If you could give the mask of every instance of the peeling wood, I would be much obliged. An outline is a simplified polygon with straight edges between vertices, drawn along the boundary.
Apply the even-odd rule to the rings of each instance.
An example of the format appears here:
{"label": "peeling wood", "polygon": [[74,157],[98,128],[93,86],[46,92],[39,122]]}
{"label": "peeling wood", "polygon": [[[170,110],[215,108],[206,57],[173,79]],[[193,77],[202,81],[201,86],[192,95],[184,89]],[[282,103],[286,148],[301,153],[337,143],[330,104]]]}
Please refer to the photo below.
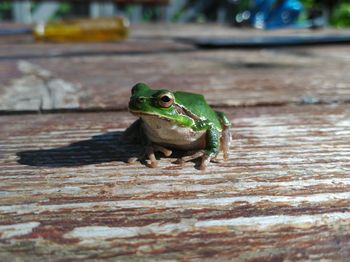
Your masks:
{"label": "peeling wood", "polygon": [[350,212],[346,213],[333,213],[317,215],[311,215],[289,216],[284,215],[274,216],[243,217],[227,219],[200,221],[189,219],[183,219],[180,223],[174,224],[169,223],[167,224],[152,224],[142,227],[118,227],[98,226],[78,227],[64,235],[65,238],[77,238],[82,241],[102,239],[105,240],[111,239],[136,237],[144,235],[155,234],[159,236],[164,235],[177,235],[189,231],[204,230],[220,232],[232,230],[239,231],[252,231],[261,230],[272,231],[277,229],[294,227],[296,228],[300,227],[304,229],[310,228],[316,225],[316,226],[337,224],[338,226],[343,223],[346,227],[349,224],[345,221],[350,218]]}
{"label": "peeling wood", "polygon": [[320,260],[345,261],[350,254],[350,209],[348,203],[350,198],[349,161],[349,123],[350,111],[348,106],[339,106],[272,107],[225,109],[233,123],[234,136],[229,161],[211,165],[205,172],[195,169],[195,163],[187,163],[183,169],[171,163],[175,158],[161,158],[159,167],[154,169],[147,168],[141,164],[129,165],[124,162],[127,157],[138,152],[139,147],[118,144],[121,132],[135,119],[126,112],[103,113],[0,116],[0,258],[12,256],[34,260],[42,259],[67,260],[79,258],[134,260],[139,259],[160,260],[164,259],[185,260],[256,260],[260,261],[289,260]]}
{"label": "peeling wood", "polygon": [[27,235],[31,233],[34,228],[39,226],[41,224],[38,222],[30,222],[26,223],[23,223],[11,225],[6,225],[0,226],[0,234],[2,239],[6,239],[16,237],[23,235]]}
{"label": "peeling wood", "polygon": [[0,110],[9,111],[37,111],[61,109],[70,109],[79,108],[79,104],[78,95],[80,88],[78,85],[71,83],[57,77],[53,76],[51,72],[34,64],[24,60],[20,60],[17,64],[18,71],[22,73],[22,77],[13,80],[8,86],[4,86],[2,95],[0,97]]}

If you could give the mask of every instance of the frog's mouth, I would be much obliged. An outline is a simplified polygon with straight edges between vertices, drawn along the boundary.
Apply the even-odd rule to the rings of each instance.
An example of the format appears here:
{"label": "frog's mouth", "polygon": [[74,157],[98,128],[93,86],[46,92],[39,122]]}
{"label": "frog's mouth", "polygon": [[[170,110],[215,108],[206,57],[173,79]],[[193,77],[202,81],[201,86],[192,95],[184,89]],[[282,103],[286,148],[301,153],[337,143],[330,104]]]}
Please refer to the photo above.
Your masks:
{"label": "frog's mouth", "polygon": [[129,108],[129,112],[133,114],[142,118],[143,115],[147,116],[151,116],[162,119],[163,120],[165,120],[171,122],[172,120],[172,119],[162,116],[161,116],[157,114],[146,112],[135,110]]}

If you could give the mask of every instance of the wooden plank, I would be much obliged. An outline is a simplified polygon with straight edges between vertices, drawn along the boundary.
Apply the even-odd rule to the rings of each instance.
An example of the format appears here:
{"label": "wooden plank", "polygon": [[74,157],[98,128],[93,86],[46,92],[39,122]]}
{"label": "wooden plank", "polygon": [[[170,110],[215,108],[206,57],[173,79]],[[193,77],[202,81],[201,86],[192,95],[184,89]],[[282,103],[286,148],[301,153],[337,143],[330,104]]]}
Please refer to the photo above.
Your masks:
{"label": "wooden plank", "polygon": [[[313,36],[340,35],[347,35],[350,33],[350,29],[340,29],[328,28],[321,30],[299,29],[288,29],[266,30],[268,31],[248,28],[243,29],[212,23],[203,24],[197,23],[142,23],[138,24],[130,24],[130,39],[137,39],[143,38],[150,39],[164,39],[171,40],[175,38],[191,38],[198,37],[202,38],[213,37],[243,37],[266,36],[282,36],[286,35]],[[31,28],[27,25],[4,22],[0,25],[0,28]],[[29,42],[28,37],[23,35],[15,39],[17,44],[24,42]],[[10,37],[0,38],[0,43],[4,44],[9,41]]]}
{"label": "wooden plank", "polygon": [[164,24],[160,23],[150,24],[145,24],[140,24],[132,25],[132,35],[137,37],[158,38],[167,38],[200,37],[241,37],[264,36],[270,36],[297,35],[301,36],[305,35],[308,36],[312,35],[317,36],[327,35],[348,34],[350,33],[350,29],[344,29],[326,28],[321,30],[305,29],[290,29],[263,30],[248,28],[243,29],[215,23],[207,23],[203,24],[197,23],[187,23],[183,24],[179,23],[170,23]]}
{"label": "wooden plank", "polygon": [[[175,49],[166,51],[137,51],[137,47],[132,51],[123,52],[113,51],[104,55],[67,56],[48,58],[36,58],[17,60],[7,60],[2,62],[2,74],[0,90],[1,110],[42,110],[68,108],[93,109],[125,109],[128,101],[131,87],[138,82],[144,82],[155,88],[167,88],[173,90],[186,90],[205,94],[211,105],[227,105],[232,106],[289,104],[350,102],[350,77],[348,73],[350,69],[350,47],[340,46],[336,47],[320,47],[254,50],[224,51],[179,51]],[[13,95],[14,91],[20,89],[17,84],[25,82],[34,77],[32,73],[22,72],[20,68],[22,60],[32,65],[47,70],[58,79],[77,87],[73,93],[68,95],[78,102],[72,105],[60,103],[61,107],[43,108],[38,108],[38,103],[31,107],[22,103],[22,96]],[[30,90],[38,89],[38,84],[30,88],[26,85]],[[36,97],[28,99],[37,101]],[[30,91],[33,95],[39,93]]]}
{"label": "wooden plank", "polygon": [[[129,40],[117,43],[79,44],[36,44],[31,42],[9,43],[3,42],[0,46],[0,111],[26,111],[76,109],[111,109],[116,110],[125,109],[129,96],[130,89],[136,82],[144,82],[156,88],[167,88],[173,90],[186,90],[203,93],[211,104],[218,106],[227,105],[232,106],[288,104],[350,102],[350,74],[350,46],[336,46],[231,50],[203,51],[183,43],[174,42],[171,37],[189,35],[196,28],[198,36],[206,34],[219,35],[226,33],[239,36],[265,33],[254,31],[239,31],[217,26],[176,26],[155,25],[153,34],[150,25],[148,26],[135,26]],[[73,87],[71,92],[63,88],[55,88],[64,92],[51,92],[45,81],[32,72],[22,71],[23,60],[34,68],[44,69],[55,79]]]}
{"label": "wooden plank", "polygon": [[[74,60],[80,57],[95,57],[95,61],[105,60],[105,56],[113,56],[116,58],[121,55],[130,57],[148,55],[165,52],[174,53],[191,50],[194,48],[180,43],[174,43],[168,40],[153,41],[149,40],[140,41],[134,40],[129,40],[124,42],[117,43],[75,44],[77,45],[65,44],[58,45],[46,44],[35,44],[31,43],[18,45],[17,48],[12,48],[10,44],[0,45],[0,59],[2,62],[0,65],[0,110],[5,111],[34,111],[53,110],[90,108],[99,108],[101,102],[97,102],[94,98],[85,106],[81,100],[86,92],[91,88],[99,87],[101,80],[113,90],[115,86],[111,84],[116,82],[116,78],[112,79],[103,77],[97,72],[104,72],[106,69],[100,69],[90,64],[90,68],[88,74],[94,78],[86,87],[81,85],[80,80],[87,79],[85,76],[86,72],[80,70],[80,65],[69,64],[67,68],[66,62]],[[68,80],[69,71],[73,69],[72,65],[80,72],[75,76],[81,76],[72,81]],[[48,68],[46,62],[52,61],[56,56],[58,64],[54,65],[54,68]],[[65,67],[66,73],[56,71],[57,67]],[[115,108],[120,108],[122,104],[118,104]],[[120,67],[121,65],[119,61],[115,61]],[[101,106],[106,107],[103,100]],[[110,76],[114,75],[115,68]],[[99,82],[97,86],[93,83]],[[113,83],[108,83],[111,79]],[[95,98],[99,101],[99,96]],[[130,89],[129,85],[126,89]],[[44,62],[43,64],[38,61]]]}
{"label": "wooden plank", "polygon": [[346,261],[350,253],[349,164],[349,125],[350,109],[346,106],[290,106],[286,107],[261,107],[226,110],[233,123],[233,141],[229,161],[212,165],[204,172],[194,169],[194,163],[187,163],[183,169],[171,163],[174,159],[161,158],[159,168],[151,169],[140,164],[130,165],[123,162],[128,156],[134,155],[138,148],[134,146],[123,146],[116,142],[122,131],[133,119],[127,112],[101,113],[0,116],[0,196],[0,260],[7,261],[17,259],[41,261],[85,259],[130,260],[146,259],[153,260],[171,259],[184,260],[201,260],[205,258],[216,260],[281,261],[286,260],[315,260]]}

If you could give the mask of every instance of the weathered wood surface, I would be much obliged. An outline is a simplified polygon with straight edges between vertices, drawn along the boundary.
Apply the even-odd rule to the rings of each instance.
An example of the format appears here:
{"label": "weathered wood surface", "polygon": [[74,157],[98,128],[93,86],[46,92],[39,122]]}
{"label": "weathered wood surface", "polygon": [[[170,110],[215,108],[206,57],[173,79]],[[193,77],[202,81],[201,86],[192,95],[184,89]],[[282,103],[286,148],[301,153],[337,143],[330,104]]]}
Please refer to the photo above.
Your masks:
{"label": "weathered wood surface", "polygon": [[299,29],[290,29],[264,30],[245,28],[238,28],[212,23],[214,24],[185,23],[187,24],[177,23],[172,23],[164,24],[160,23],[150,24],[137,24],[132,26],[132,30],[131,32],[133,37],[152,39],[155,38],[163,38],[167,39],[171,38],[204,37],[244,37],[274,35],[304,35],[308,36],[313,35],[315,36],[349,34],[350,33],[350,29],[345,29],[325,28],[321,30]]}
{"label": "weathered wood surface", "polygon": [[182,43],[174,42],[170,37],[181,36],[188,36],[196,30],[198,36],[209,35],[255,35],[264,33],[255,31],[238,31],[223,27],[205,26],[167,26],[146,25],[133,28],[130,39],[125,42],[101,44],[34,44],[30,42],[8,43],[0,42],[0,111],[28,111],[72,109],[125,109],[131,88],[136,82],[143,81],[157,88],[167,88],[175,90],[186,90],[205,93],[210,104],[219,106],[266,105],[287,104],[348,102],[350,98],[350,74],[350,46],[335,46],[238,50],[203,51]]}
{"label": "weathered wood surface", "polygon": [[0,121],[0,225],[0,261],[11,261],[15,258],[27,261],[106,259],[111,261],[148,259],[153,261],[161,259],[196,260],[211,259],[218,260],[275,261],[306,260],[347,261],[350,254],[350,200],[349,158],[350,110],[348,106],[324,106],[309,106],[261,107],[239,109],[225,109],[233,123],[233,141],[229,161],[211,165],[205,173],[195,169],[195,163],[188,163],[183,169],[171,163],[174,159],[161,158],[159,169],[150,169],[140,164],[130,165],[123,162],[127,157],[136,153],[138,147],[122,145],[117,142],[122,130],[134,119],[126,112],[102,113],[1,116]]}

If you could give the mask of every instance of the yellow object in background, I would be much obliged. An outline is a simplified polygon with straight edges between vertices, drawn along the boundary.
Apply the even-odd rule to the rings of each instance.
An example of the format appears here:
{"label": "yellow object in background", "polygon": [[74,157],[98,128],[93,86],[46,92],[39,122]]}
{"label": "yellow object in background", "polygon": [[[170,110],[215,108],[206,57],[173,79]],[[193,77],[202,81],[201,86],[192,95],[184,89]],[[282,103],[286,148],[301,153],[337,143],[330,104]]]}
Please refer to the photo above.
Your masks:
{"label": "yellow object in background", "polygon": [[39,24],[35,26],[33,32],[34,36],[37,41],[62,42],[94,42],[111,41],[122,40],[127,37],[129,28],[129,21],[122,17],[110,17],[108,18],[80,19],[65,20],[54,22],[50,22],[46,24]]}

